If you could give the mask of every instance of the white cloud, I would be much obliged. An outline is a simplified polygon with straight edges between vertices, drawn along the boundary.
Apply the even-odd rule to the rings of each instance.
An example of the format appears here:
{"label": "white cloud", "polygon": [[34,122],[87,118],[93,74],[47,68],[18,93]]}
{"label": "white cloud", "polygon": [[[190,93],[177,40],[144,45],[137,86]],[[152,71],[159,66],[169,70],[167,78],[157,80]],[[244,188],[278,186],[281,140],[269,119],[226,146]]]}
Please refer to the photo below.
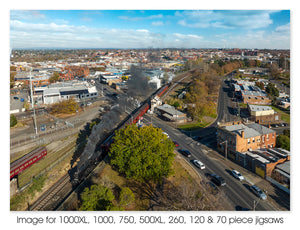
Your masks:
{"label": "white cloud", "polygon": [[163,26],[164,24],[164,22],[162,21],[155,21],[150,24],[153,26]]}
{"label": "white cloud", "polygon": [[176,33],[171,34],[155,33],[143,28],[135,30],[131,29],[121,29],[99,28],[83,26],[76,26],[67,24],[47,23],[37,23],[23,22],[19,20],[11,20],[10,24],[11,28],[10,34],[11,48],[35,48],[40,47],[51,48],[55,47],[60,48],[145,48],[149,47],[158,48],[163,48],[167,47],[174,48],[199,48],[222,47],[226,41],[226,47],[249,48],[289,48],[290,45],[289,24],[277,27],[273,32],[267,32],[263,30],[254,30],[246,32],[241,35],[235,34],[234,36],[229,33],[213,36],[209,39],[192,33],[188,34]]}
{"label": "white cloud", "polygon": [[190,11],[176,12],[175,15],[178,19],[178,24],[183,26],[195,28],[206,28],[211,27],[220,28],[235,29],[233,28],[254,29],[265,28],[274,22],[270,19],[270,15],[274,11],[213,11],[207,10],[209,11]]}
{"label": "white cloud", "polygon": [[157,15],[153,15],[142,17],[135,17],[123,16],[119,16],[118,18],[123,20],[134,21],[146,20],[155,19],[161,19],[163,18],[163,14],[159,14]]}

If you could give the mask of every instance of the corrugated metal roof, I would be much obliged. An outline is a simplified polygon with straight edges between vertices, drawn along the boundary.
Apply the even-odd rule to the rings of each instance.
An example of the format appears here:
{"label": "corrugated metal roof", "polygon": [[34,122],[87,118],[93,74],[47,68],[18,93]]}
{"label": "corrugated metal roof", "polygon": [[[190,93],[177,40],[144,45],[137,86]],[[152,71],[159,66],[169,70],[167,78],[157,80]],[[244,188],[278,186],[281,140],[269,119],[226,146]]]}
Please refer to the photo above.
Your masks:
{"label": "corrugated metal roof", "polygon": [[267,134],[274,133],[275,131],[264,126],[260,125],[256,123],[251,123],[246,125],[242,124],[227,126],[224,128],[229,131],[237,134],[241,136],[242,136],[242,131],[244,131],[244,135],[245,139],[262,135]]}
{"label": "corrugated metal roof", "polygon": [[253,105],[249,105],[250,110],[253,111],[264,111],[273,110],[271,107],[267,106],[263,106]]}

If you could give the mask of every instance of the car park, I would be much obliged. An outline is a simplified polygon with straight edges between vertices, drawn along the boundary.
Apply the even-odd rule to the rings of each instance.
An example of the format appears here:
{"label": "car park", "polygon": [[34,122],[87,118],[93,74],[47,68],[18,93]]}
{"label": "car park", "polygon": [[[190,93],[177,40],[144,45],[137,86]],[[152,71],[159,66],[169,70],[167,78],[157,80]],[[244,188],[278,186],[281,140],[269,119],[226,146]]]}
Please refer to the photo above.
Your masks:
{"label": "car park", "polygon": [[225,186],[226,184],[225,180],[220,176],[219,176],[215,174],[211,174],[211,181],[217,185],[220,186]]}
{"label": "car park", "polygon": [[201,169],[205,169],[205,165],[200,161],[198,160],[194,160],[192,161],[195,166]]}
{"label": "car park", "polygon": [[180,153],[187,157],[191,157],[191,154],[188,150],[182,149],[181,148]]}
{"label": "car park", "polygon": [[241,174],[241,173],[236,170],[232,170],[231,172],[233,176],[241,181],[245,179],[244,178]]}
{"label": "car park", "polygon": [[252,185],[250,188],[251,191],[257,196],[263,200],[266,200],[267,199],[267,195],[259,188],[255,185]]}

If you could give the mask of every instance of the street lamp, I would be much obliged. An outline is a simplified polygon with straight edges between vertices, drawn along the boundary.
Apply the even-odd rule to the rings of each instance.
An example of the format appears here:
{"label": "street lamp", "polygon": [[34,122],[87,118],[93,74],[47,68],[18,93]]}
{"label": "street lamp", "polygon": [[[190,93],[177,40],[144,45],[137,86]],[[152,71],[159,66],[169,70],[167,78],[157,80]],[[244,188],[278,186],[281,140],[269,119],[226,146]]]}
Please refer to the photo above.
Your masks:
{"label": "street lamp", "polygon": [[33,97],[32,82],[31,67],[30,68],[30,82],[31,98],[32,107],[34,114],[34,122],[35,134],[38,135],[37,129],[36,118],[35,110],[34,106]]}

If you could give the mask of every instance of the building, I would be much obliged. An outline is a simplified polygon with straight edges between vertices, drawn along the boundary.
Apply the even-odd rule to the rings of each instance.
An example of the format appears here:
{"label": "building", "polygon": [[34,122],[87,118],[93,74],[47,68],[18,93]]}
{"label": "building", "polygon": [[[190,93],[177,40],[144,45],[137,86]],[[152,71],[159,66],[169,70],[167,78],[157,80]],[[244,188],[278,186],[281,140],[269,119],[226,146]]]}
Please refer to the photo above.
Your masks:
{"label": "building", "polygon": [[290,160],[290,154],[289,152],[279,148],[275,148],[271,149],[263,149],[252,151],[247,151],[243,153],[245,157],[244,159],[244,163],[242,166],[251,171],[264,178],[273,176],[272,175],[272,173],[275,173],[278,166],[285,162],[289,162]]}
{"label": "building", "polygon": [[265,123],[279,122],[281,119],[281,114],[277,113],[269,106],[262,106],[246,104],[250,115],[250,120],[260,124]]}
{"label": "building", "polygon": [[272,173],[277,165],[290,160],[290,152],[279,148],[275,148],[276,142],[276,131],[256,123],[228,123],[226,124],[219,124],[217,131],[217,148],[223,153],[225,157],[264,178],[267,176],[271,177]]}
{"label": "building", "polygon": [[71,98],[73,98],[77,101],[85,99],[89,99],[94,98],[99,96],[99,94],[95,86],[91,86],[89,83],[85,82],[67,82],[69,83],[63,82],[65,83],[58,83],[52,84],[46,87],[42,87],[36,88],[34,90],[34,100],[40,104],[50,104],[59,102],[63,100],[67,100]]}
{"label": "building", "polygon": [[217,129],[217,146],[224,154],[226,149],[228,158],[230,158],[235,161],[238,160],[238,155],[243,152],[248,151],[264,148],[271,148],[275,147],[276,143],[276,132],[271,129],[256,123],[250,123],[246,124],[240,123],[235,123],[231,124],[219,125]]}
{"label": "building", "polygon": [[121,83],[122,81],[122,80],[119,76],[115,75],[100,75],[100,81],[105,84],[111,85],[115,83]]}
{"label": "building", "polygon": [[164,105],[158,106],[157,105],[156,110],[161,117],[166,120],[169,121],[175,122],[182,123],[187,121],[187,115],[177,110],[172,106],[167,104],[162,104]]}
{"label": "building", "polygon": [[241,90],[242,102],[246,104],[248,103],[250,104],[267,105],[271,105],[271,101],[268,97],[268,96],[265,92],[255,91]]}

